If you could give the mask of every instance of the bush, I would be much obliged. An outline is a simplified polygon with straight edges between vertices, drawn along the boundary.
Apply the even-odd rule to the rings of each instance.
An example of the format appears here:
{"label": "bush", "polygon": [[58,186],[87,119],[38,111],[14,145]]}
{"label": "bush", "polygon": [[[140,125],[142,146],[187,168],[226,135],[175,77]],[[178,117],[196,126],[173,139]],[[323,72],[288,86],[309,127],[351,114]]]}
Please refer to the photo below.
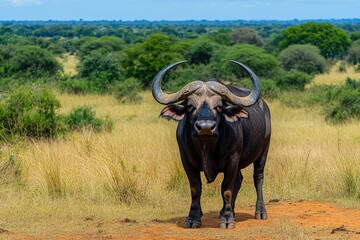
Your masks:
{"label": "bush", "polygon": [[139,94],[142,88],[141,82],[137,79],[132,77],[133,78],[129,78],[122,82],[117,83],[114,88],[114,93],[117,100],[123,103],[126,102],[135,103],[139,103],[142,99],[142,98]]}
{"label": "bush", "polygon": [[130,48],[125,49],[125,55],[122,61],[122,66],[125,70],[126,78],[134,77],[140,80],[144,88],[150,87],[153,79],[159,71],[170,63],[176,61],[175,54],[172,48],[172,42],[169,36],[162,34],[152,34],[142,43],[133,44]]}
{"label": "bush", "polygon": [[311,83],[309,82],[313,79],[309,75],[305,73],[300,71],[292,70],[292,71],[284,73],[276,79],[276,83],[279,88],[285,90],[304,90],[306,84]]}
{"label": "bush", "polygon": [[88,90],[88,84],[86,80],[84,79],[79,79],[68,77],[67,77],[60,82],[60,87],[62,91],[73,94],[82,94],[87,92]]}
{"label": "bush", "polygon": [[278,86],[277,86],[275,81],[271,79],[264,80],[260,79],[261,83],[261,95],[266,98],[273,99],[279,96],[280,90]]}
{"label": "bush", "polygon": [[123,79],[123,72],[121,67],[121,63],[119,55],[114,53],[103,53],[100,51],[92,51],[90,54],[82,58],[80,62],[79,69],[79,76],[87,79],[92,89],[96,92],[101,92],[108,91],[110,87],[115,81]]}
{"label": "bush", "polygon": [[0,138],[5,139],[18,135],[22,137],[37,138],[52,138],[58,135],[62,132],[61,125],[54,111],[60,107],[60,103],[50,91],[44,88],[33,86],[31,87],[20,87],[11,93],[5,94],[3,99],[0,103]]}
{"label": "bush", "polygon": [[40,78],[52,76],[62,70],[61,66],[56,60],[54,56],[48,51],[37,46],[23,46],[16,49],[13,56],[9,60],[9,67],[8,72],[9,76],[15,75],[20,77],[31,78]]}
{"label": "bush", "polygon": [[360,82],[350,78],[347,78],[345,85],[334,89],[333,92],[337,94],[331,94],[332,99],[328,98],[330,103],[332,100],[332,104],[327,104],[325,109],[326,113],[326,119],[331,122],[336,123],[341,123],[346,121],[352,118],[359,119],[360,117]]}
{"label": "bush", "polygon": [[108,118],[102,119],[96,118],[95,113],[90,107],[86,106],[76,108],[67,115],[60,116],[56,114],[56,109],[60,108],[60,103],[52,93],[45,88],[37,86],[24,86],[17,88],[13,91],[6,94],[0,95],[0,140],[11,140],[17,137],[28,138],[54,138],[63,135],[69,130],[77,130],[84,127],[90,128],[96,131],[107,130],[111,130],[113,125],[112,121]]}
{"label": "bush", "polygon": [[190,64],[208,64],[210,61],[213,55],[216,48],[216,44],[212,41],[208,39],[204,39],[200,38],[201,39],[196,39],[192,45],[187,49],[184,55],[185,59],[188,59]]}
{"label": "bush", "polygon": [[360,64],[357,64],[355,67],[355,72],[360,73]]}
{"label": "bush", "polygon": [[182,88],[188,83],[196,80],[200,80],[204,81],[216,77],[216,73],[212,70],[212,64],[210,65],[205,65],[203,64],[186,66],[186,64],[183,64],[183,67],[179,67],[170,72],[165,78],[163,82],[163,86],[165,90],[172,92],[178,91]]}
{"label": "bush", "polygon": [[346,72],[347,71],[346,68],[346,63],[345,62],[341,62],[337,69],[338,72]]}
{"label": "bush", "polygon": [[280,68],[280,63],[275,57],[271,55],[266,53],[264,49],[257,47],[253,45],[245,44],[238,44],[229,48],[226,52],[223,58],[221,65],[222,77],[227,80],[233,80],[238,79],[242,77],[248,77],[248,74],[238,66],[230,62],[230,60],[235,60],[247,65],[260,77],[268,78],[272,78],[279,74]]}
{"label": "bush", "polygon": [[292,45],[285,49],[279,54],[278,58],[282,64],[283,68],[288,71],[292,70],[296,70],[304,72],[310,74],[323,73],[326,69],[326,61],[324,57],[320,54],[320,50],[316,46],[310,45]]}
{"label": "bush", "polygon": [[265,44],[264,40],[259,36],[255,30],[255,29],[244,27],[240,28],[234,28],[232,33],[231,35],[233,44],[252,44],[257,46],[260,47],[264,46]]}
{"label": "bush", "polygon": [[324,111],[325,119],[332,123],[342,123],[347,121],[351,119],[360,119],[360,81],[355,80],[350,78],[347,78],[344,85],[322,85],[313,87],[309,89],[301,94],[293,95],[288,99],[286,99],[286,95],[282,97],[282,100],[285,100],[287,106],[291,105],[294,106],[294,102],[296,103],[295,106],[306,106],[319,105],[323,107]]}
{"label": "bush", "polygon": [[80,47],[79,52],[78,54],[81,59],[92,53],[90,52],[96,51],[100,51],[103,53],[109,53],[119,51],[123,49],[124,45],[124,41],[121,39],[117,37],[111,36],[105,36],[98,39],[94,38],[82,38],[83,42]]}
{"label": "bush", "polygon": [[61,116],[63,121],[70,130],[80,130],[84,128],[89,128],[93,130],[98,132],[102,130],[106,130],[110,131],[113,127],[113,122],[108,118],[103,119],[97,118],[95,113],[91,107],[84,105],[86,106],[81,106],[74,109],[69,113],[69,114]]}
{"label": "bush", "polygon": [[353,65],[360,63],[360,45],[355,45],[350,48],[346,57],[346,61],[350,64],[355,64]]}

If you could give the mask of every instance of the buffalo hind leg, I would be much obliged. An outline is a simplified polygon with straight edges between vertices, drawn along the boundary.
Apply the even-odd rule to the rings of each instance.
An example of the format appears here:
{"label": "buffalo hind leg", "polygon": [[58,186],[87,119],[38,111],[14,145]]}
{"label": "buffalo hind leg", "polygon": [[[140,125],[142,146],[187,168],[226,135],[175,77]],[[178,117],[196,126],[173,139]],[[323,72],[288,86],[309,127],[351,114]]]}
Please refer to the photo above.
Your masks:
{"label": "buffalo hind leg", "polygon": [[265,204],[263,198],[263,194],[262,187],[263,189],[264,170],[265,164],[266,162],[269,145],[268,145],[261,157],[254,162],[254,172],[253,176],[255,188],[256,188],[257,198],[256,204],[255,217],[257,219],[267,219],[267,212],[265,206]]}
{"label": "buffalo hind leg", "polygon": [[201,226],[201,218],[203,213],[202,212],[200,201],[201,196],[202,186],[200,175],[199,171],[198,173],[191,174],[191,177],[188,175],[190,183],[191,197],[192,200],[188,217],[186,219],[184,224],[184,228],[200,228]]}

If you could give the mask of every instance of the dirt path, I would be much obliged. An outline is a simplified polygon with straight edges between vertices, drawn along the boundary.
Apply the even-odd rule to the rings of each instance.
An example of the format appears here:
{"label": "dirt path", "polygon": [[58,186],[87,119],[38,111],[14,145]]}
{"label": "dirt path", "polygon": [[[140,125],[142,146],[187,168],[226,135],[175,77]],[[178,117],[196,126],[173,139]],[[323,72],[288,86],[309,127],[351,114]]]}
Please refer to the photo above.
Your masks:
{"label": "dirt path", "polygon": [[32,237],[20,235],[0,230],[0,239],[360,239],[360,209],[341,209],[332,203],[314,202],[284,202],[280,203],[271,203],[267,205],[269,219],[264,221],[253,219],[253,215],[254,207],[250,207],[242,208],[236,215],[236,228],[232,230],[222,230],[218,228],[218,213],[212,212],[203,214],[203,227],[200,229],[182,229],[182,225],[184,217],[162,221],[154,219],[153,221],[145,223],[141,223],[128,219],[123,219],[110,222],[84,224],[82,233],[70,234],[72,235]]}

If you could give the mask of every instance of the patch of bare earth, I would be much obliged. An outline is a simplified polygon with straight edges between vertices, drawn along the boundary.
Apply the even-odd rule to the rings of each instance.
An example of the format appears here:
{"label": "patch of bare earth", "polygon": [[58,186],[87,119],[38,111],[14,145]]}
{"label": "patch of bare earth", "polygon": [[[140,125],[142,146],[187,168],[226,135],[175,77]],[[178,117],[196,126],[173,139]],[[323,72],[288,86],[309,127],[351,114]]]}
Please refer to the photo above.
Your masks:
{"label": "patch of bare earth", "polygon": [[139,222],[127,218],[119,219],[109,222],[97,222],[90,219],[84,219],[84,224],[81,228],[81,232],[71,233],[67,233],[63,235],[51,236],[28,236],[21,234],[13,233],[4,229],[0,229],[0,239],[100,239],[360,239],[360,209],[344,209],[337,207],[334,203],[298,201],[300,202],[272,202],[267,205],[268,215],[268,220],[254,220],[254,207],[251,206],[239,209],[236,215],[236,225],[235,229],[225,230],[218,228],[219,221],[217,212],[210,212],[204,213],[203,220],[203,225],[201,229],[183,229],[182,226],[185,216],[166,220],[161,220],[155,219],[149,222]]}

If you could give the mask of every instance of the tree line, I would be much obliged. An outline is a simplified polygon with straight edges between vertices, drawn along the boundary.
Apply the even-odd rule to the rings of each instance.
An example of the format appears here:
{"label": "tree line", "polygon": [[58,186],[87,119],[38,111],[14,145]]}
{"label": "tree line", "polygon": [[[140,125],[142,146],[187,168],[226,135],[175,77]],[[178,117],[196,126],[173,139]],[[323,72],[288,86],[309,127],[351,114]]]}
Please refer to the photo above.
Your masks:
{"label": "tree line", "polygon": [[[186,83],[195,79],[204,80],[213,78],[230,83],[251,87],[246,75],[229,62],[233,59],[244,63],[254,70],[261,79],[264,97],[275,98],[281,91],[303,91],[305,86],[316,74],[326,72],[335,60],[343,60],[360,71],[360,31],[349,32],[330,23],[316,22],[308,22],[296,25],[256,25],[252,27],[239,25],[215,26],[203,24],[193,25],[158,25],[150,24],[128,25],[59,25],[55,24],[45,25],[1,24],[0,29],[0,92],[22,85],[32,83],[50,84],[70,93],[112,93],[122,102],[126,101],[135,102],[140,100],[139,91],[150,87],[153,77],[166,65],[184,59],[188,60],[188,65],[178,68],[164,79],[165,88],[170,91],[177,90]],[[75,77],[64,74],[63,67],[57,59],[65,54],[76,56],[79,60]],[[354,88],[356,92],[354,96],[358,97],[359,88]]]}

